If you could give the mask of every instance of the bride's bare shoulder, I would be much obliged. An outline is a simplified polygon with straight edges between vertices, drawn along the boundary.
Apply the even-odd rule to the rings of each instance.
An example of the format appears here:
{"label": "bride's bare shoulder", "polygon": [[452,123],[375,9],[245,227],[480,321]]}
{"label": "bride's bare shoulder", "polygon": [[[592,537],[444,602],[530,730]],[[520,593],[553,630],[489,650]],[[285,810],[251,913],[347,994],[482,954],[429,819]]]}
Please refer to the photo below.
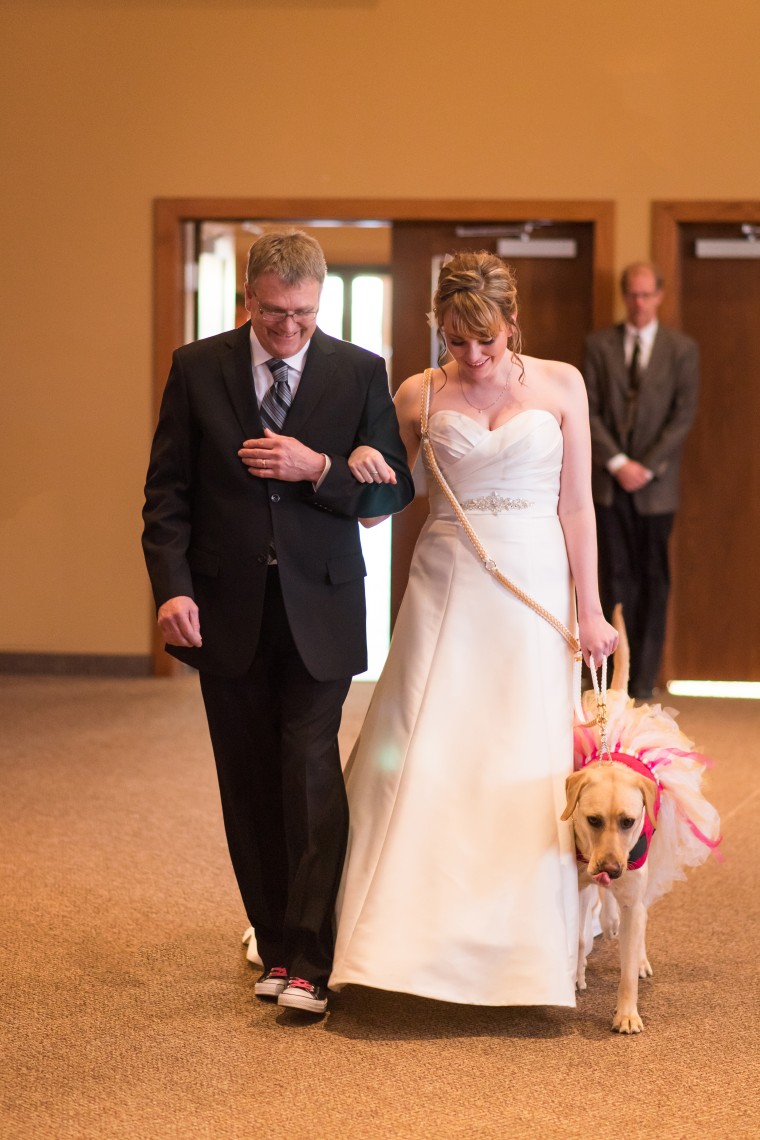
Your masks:
{"label": "bride's bare shoulder", "polygon": [[569,363],[521,355],[521,359],[525,370],[525,378],[527,382],[534,381],[544,383],[568,391],[572,391],[584,386],[583,378],[579,370]]}
{"label": "bride's bare shoulder", "polygon": [[424,373],[419,373],[409,377],[402,382],[396,391],[394,397],[394,401],[398,413],[407,408],[413,403],[419,403],[421,397]]}
{"label": "bride's bare shoulder", "polygon": [[[397,406],[405,406],[411,403],[418,403],[421,398],[425,373],[419,372],[409,377],[403,381],[397,390],[394,399]],[[434,395],[443,388],[448,378],[443,369],[437,368],[433,370],[432,383],[432,390]]]}

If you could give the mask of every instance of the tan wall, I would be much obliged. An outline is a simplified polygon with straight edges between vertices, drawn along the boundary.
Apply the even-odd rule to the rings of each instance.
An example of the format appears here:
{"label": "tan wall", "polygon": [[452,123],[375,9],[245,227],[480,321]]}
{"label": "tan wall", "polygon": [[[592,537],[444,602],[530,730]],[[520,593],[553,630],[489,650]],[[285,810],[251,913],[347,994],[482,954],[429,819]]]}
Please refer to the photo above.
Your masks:
{"label": "tan wall", "polygon": [[0,200],[0,230],[5,248],[2,277],[2,417],[0,535],[0,651],[148,653],[151,621],[147,586],[138,544],[141,491],[151,429],[151,200],[158,196],[610,198],[619,202],[617,264],[648,252],[651,198],[751,198],[760,189],[760,152],[751,125],[760,97],[760,7],[754,3],[644,0],[637,5],[592,0],[478,1],[362,0],[286,2],[197,0],[4,0],[0,23],[3,80],[7,86],[2,150],[7,176]]}

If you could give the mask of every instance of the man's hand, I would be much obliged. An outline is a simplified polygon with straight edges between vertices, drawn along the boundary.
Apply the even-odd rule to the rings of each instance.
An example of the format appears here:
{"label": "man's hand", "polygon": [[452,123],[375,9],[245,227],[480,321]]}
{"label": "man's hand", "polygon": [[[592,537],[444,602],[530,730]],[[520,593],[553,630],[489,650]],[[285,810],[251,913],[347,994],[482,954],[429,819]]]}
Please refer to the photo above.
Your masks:
{"label": "man's hand", "polygon": [[309,448],[294,438],[278,434],[265,427],[265,438],[245,440],[238,454],[242,461],[248,468],[250,474],[262,478],[275,478],[280,480],[296,482],[303,481],[318,482],[323,473],[325,465],[324,455]]}
{"label": "man's hand", "polygon": [[397,481],[395,472],[386,462],[381,452],[376,449],[366,445],[361,445],[353,450],[347,461],[350,470],[355,479],[362,483],[390,483],[395,485]]}
{"label": "man's hand", "polygon": [[168,600],[159,608],[157,618],[159,628],[167,644],[184,647],[199,647],[203,644],[200,632],[198,607],[193,599],[187,596],[178,596]]}
{"label": "man's hand", "polygon": [[650,482],[653,477],[653,472],[634,460],[629,460],[615,472],[614,476],[625,491],[630,493],[640,490]]}

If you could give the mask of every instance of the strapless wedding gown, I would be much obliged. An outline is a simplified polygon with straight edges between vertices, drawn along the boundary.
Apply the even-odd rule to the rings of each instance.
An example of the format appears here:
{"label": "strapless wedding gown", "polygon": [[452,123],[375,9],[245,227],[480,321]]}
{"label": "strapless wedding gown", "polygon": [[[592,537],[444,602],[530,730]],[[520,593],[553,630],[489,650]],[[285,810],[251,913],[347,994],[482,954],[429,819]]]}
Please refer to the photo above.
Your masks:
{"label": "strapless wedding gown", "polygon": [[[564,781],[572,769],[572,654],[559,634],[487,573],[431,474],[431,511],[418,540],[389,655],[346,771],[351,833],[338,904],[337,944],[330,987],[353,983],[449,1001],[488,1005],[574,1005],[578,915],[576,862],[570,824],[559,821],[565,804]],[[564,539],[557,513],[563,439],[557,420],[546,410],[525,410],[492,431],[462,413],[441,410],[430,417],[430,436],[438,461],[486,550],[499,568],[570,628],[575,628],[574,599]]]}

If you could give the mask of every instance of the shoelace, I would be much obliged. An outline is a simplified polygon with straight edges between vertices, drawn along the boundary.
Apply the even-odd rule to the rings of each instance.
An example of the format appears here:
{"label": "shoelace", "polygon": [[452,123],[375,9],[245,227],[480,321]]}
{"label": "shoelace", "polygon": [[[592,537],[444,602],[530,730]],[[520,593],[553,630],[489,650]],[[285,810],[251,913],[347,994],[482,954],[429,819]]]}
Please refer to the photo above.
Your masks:
{"label": "shoelace", "polygon": [[267,977],[272,978],[287,978],[287,969],[283,967],[274,967],[268,971]]}
{"label": "shoelace", "polygon": [[300,988],[310,992],[314,992],[315,988],[313,984],[302,978],[290,978],[289,983],[289,988]]}

